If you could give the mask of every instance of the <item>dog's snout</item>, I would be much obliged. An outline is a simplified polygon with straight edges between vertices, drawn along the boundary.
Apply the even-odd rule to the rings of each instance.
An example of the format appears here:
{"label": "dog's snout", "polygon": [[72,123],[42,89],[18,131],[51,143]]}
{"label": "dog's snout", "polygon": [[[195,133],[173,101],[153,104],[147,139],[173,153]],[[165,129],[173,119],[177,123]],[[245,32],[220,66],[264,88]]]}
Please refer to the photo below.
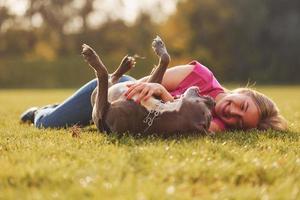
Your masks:
{"label": "dog's snout", "polygon": [[205,98],[205,103],[208,107],[209,109],[213,109],[214,108],[216,104],[214,100],[210,97],[208,96],[203,97]]}
{"label": "dog's snout", "polygon": [[200,91],[198,87],[197,86],[193,86],[189,88],[185,91],[184,96],[189,97],[197,97],[201,96],[200,93]]}
{"label": "dog's snout", "polygon": [[199,123],[204,130],[208,130],[210,126],[212,120],[212,116],[209,112],[209,114],[203,116],[203,120]]}
{"label": "dog's snout", "polygon": [[212,120],[212,116],[210,113],[207,118],[206,129],[208,130],[210,126]]}
{"label": "dog's snout", "polygon": [[207,118],[207,120],[209,123],[212,119],[212,115],[210,113]]}

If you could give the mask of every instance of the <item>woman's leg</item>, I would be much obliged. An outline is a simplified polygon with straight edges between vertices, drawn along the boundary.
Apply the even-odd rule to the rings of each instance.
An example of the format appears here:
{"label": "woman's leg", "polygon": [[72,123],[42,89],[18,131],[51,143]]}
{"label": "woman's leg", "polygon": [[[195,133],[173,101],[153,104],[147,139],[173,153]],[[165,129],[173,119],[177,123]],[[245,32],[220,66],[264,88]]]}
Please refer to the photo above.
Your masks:
{"label": "woman's leg", "polygon": [[[39,128],[58,128],[67,127],[75,125],[84,126],[90,124],[92,117],[92,109],[91,102],[90,98],[93,91],[97,85],[97,80],[95,79],[86,84],[82,87],[74,94],[62,103],[56,107],[43,108],[36,111],[34,119],[34,125]],[[119,82],[131,81],[136,79],[129,76],[124,75],[120,78]]]}

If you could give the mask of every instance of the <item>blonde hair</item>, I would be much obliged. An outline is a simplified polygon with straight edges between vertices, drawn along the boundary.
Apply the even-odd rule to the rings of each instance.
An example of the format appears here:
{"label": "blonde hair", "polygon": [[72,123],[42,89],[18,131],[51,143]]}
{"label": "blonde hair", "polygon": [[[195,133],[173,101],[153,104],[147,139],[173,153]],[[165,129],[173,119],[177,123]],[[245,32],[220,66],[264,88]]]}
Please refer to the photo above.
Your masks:
{"label": "blonde hair", "polygon": [[259,121],[256,129],[263,130],[271,129],[275,130],[280,131],[285,131],[288,129],[288,125],[286,119],[285,121],[284,117],[280,115],[279,110],[276,104],[269,98],[265,95],[259,92],[249,88],[239,88],[232,91],[233,92],[244,94],[251,97],[253,99],[257,106],[259,110],[259,117],[260,115]]}

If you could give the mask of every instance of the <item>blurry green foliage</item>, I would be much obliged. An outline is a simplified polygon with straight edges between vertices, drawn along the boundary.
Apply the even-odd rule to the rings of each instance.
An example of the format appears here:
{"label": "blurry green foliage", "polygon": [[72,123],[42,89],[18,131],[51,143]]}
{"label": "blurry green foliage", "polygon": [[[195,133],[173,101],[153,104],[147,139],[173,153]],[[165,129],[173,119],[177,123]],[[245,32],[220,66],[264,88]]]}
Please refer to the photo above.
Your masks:
{"label": "blurry green foliage", "polygon": [[[95,48],[111,71],[115,68],[125,54],[138,54],[147,58],[143,60],[138,60],[137,67],[129,73],[138,78],[148,74],[152,67],[157,61],[151,49],[151,40],[158,34],[165,40],[172,59],[171,65],[183,64],[195,59],[209,67],[220,81],[247,83],[247,81],[263,83],[279,83],[294,84],[299,83],[300,61],[299,53],[300,47],[300,1],[294,0],[287,1],[257,0],[246,1],[240,0],[228,0],[224,1],[212,0],[191,0],[179,1],[176,12],[163,23],[157,24],[151,21],[151,17],[146,13],[141,13],[133,25],[128,25],[124,21],[108,18],[106,22],[99,27],[89,27],[87,23],[88,16],[94,10],[93,5],[94,0],[87,0],[80,9],[71,6],[74,0],[54,1],[30,0],[30,6],[24,16],[24,21],[31,22],[38,14],[43,20],[42,26],[36,27],[30,25],[26,27],[14,25],[4,29],[6,22],[14,21],[15,17],[9,13],[5,7],[0,8],[0,87],[76,87],[94,77],[92,72],[80,57],[80,48],[82,43],[87,43]],[[65,30],[65,26],[75,18],[81,19],[82,25],[79,31],[71,33]]]}

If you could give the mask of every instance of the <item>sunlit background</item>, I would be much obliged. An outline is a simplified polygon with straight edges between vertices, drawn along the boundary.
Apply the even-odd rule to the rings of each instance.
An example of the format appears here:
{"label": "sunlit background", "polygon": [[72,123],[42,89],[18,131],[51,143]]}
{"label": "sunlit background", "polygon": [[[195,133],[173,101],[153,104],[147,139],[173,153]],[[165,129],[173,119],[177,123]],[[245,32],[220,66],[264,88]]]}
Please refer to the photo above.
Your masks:
{"label": "sunlit background", "polygon": [[[40,27],[43,23],[43,15],[38,12],[34,13],[31,18],[25,21],[23,17],[31,9],[38,9],[38,7],[47,6],[55,5],[56,4],[61,8],[65,15],[70,17],[66,24],[64,29],[66,33],[72,33],[80,31],[83,25],[83,19],[81,15],[85,12],[87,12],[86,21],[89,28],[96,28],[100,26],[108,20],[115,20],[120,19],[125,21],[129,25],[133,24],[141,12],[148,13],[153,21],[158,22],[163,22],[171,14],[176,11],[177,0],[166,0],[162,1],[156,0],[145,0],[141,1],[137,0],[90,0],[56,1],[58,2],[47,0],[40,1],[20,0],[3,0],[0,4],[1,7],[6,7],[10,13],[20,18],[19,20],[21,28]],[[9,22],[2,28],[5,29],[10,27]],[[64,6],[64,8],[60,7],[60,6]]]}
{"label": "sunlit background", "polygon": [[165,41],[172,58],[171,66],[188,63],[193,60],[197,60],[209,67],[221,82],[246,84],[247,82],[261,84],[300,84],[299,74],[300,70],[300,2],[296,0],[283,1],[239,0],[221,1],[213,0],[77,0],[0,0],[0,88],[39,87],[76,87],[93,78],[93,73],[83,61],[80,55],[80,47],[82,43],[87,43],[95,48],[111,71],[116,67],[125,54],[137,54],[147,58],[137,60],[137,66],[129,74],[137,78],[148,74],[157,60],[151,49],[151,41],[156,35],[160,35]]}

